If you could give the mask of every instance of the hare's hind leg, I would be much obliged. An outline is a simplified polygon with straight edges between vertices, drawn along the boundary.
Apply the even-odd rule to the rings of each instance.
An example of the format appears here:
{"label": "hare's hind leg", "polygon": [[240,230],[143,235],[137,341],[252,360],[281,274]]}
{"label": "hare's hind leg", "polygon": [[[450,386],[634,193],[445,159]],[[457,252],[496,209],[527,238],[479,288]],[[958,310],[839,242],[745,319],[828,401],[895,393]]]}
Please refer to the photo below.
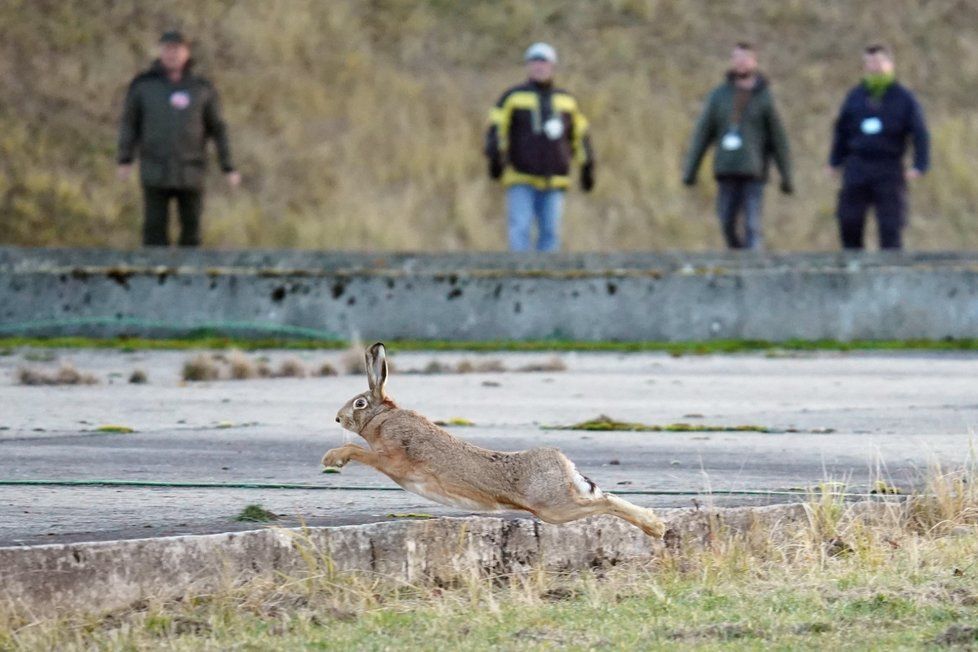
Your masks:
{"label": "hare's hind leg", "polygon": [[594,515],[607,514],[620,518],[638,527],[649,536],[660,538],[664,536],[665,526],[652,510],[635,505],[616,496],[606,494],[590,479],[582,474],[568,458],[557,452],[559,463],[559,476],[553,477],[550,489],[532,501],[530,511],[546,522],[560,524]]}
{"label": "hare's hind leg", "polygon": [[645,534],[657,538],[662,538],[665,533],[665,526],[661,519],[650,509],[641,507],[613,495],[605,494],[603,498],[607,509],[606,513],[619,517],[642,529]]}
{"label": "hare's hind leg", "polygon": [[553,523],[564,523],[594,515],[607,514],[621,518],[638,527],[647,535],[658,538],[664,537],[665,526],[652,510],[635,505],[614,495],[606,494],[592,481],[577,470],[568,459],[568,472],[570,483],[569,492],[556,500],[552,500],[531,510],[543,521]]}
{"label": "hare's hind leg", "polygon": [[657,538],[662,538],[665,532],[664,524],[651,509],[640,507],[613,495],[603,494],[595,497],[570,496],[567,500],[553,506],[553,504],[535,508],[533,512],[542,520],[549,523],[561,524],[591,516],[606,514],[618,517],[640,528],[645,534]]}

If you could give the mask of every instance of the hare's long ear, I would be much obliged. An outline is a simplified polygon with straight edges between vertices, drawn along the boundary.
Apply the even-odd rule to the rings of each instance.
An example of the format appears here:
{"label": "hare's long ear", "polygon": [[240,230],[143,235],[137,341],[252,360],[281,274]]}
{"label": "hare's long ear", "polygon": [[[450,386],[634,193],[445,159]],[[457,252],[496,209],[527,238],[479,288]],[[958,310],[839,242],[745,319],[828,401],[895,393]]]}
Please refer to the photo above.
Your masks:
{"label": "hare's long ear", "polygon": [[384,390],[388,374],[388,367],[386,359],[386,350],[383,343],[377,342],[368,349],[365,354],[367,375],[369,388],[377,398],[382,399],[387,398]]}

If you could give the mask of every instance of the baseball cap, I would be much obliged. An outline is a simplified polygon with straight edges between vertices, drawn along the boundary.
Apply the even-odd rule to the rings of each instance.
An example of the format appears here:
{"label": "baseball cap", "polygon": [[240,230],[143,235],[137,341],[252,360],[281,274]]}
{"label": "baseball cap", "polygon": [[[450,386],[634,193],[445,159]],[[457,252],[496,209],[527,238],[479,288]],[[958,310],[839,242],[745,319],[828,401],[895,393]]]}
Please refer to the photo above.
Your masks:
{"label": "baseball cap", "polygon": [[159,40],[159,43],[183,44],[187,44],[188,42],[183,33],[178,30],[168,30],[162,34]]}
{"label": "baseball cap", "polygon": [[524,55],[524,61],[528,62],[536,60],[545,61],[552,63],[557,63],[557,54],[555,49],[549,44],[542,42],[538,42],[531,45],[526,51]]}

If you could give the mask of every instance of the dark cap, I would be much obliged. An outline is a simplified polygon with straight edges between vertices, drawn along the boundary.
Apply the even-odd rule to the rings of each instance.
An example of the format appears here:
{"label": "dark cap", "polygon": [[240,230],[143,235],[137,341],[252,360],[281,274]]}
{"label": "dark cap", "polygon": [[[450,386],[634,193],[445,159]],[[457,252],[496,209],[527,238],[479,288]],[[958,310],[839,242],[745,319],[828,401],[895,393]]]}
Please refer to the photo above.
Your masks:
{"label": "dark cap", "polygon": [[189,44],[183,33],[178,30],[170,30],[163,33],[160,38],[159,43],[164,44]]}

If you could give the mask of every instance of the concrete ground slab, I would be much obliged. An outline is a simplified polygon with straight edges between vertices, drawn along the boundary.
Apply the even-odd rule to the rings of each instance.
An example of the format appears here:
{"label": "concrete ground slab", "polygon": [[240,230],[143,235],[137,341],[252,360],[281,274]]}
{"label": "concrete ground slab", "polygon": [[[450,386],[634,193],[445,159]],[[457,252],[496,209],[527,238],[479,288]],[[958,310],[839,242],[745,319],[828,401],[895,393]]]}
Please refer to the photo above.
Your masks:
{"label": "concrete ground slab", "polygon": [[[550,358],[548,354],[391,353],[396,368],[388,388],[398,402],[436,419],[467,418],[476,426],[449,428],[458,435],[483,446],[509,451],[543,445],[560,447],[604,489],[617,492],[682,491],[688,495],[628,495],[629,500],[649,506],[688,506],[697,493],[807,487],[826,479],[848,480],[852,486],[866,488],[876,476],[905,487],[914,483],[932,462],[958,466],[968,457],[978,419],[978,357],[961,354],[810,354],[787,357],[754,355],[679,357],[657,354],[561,354],[566,372],[419,375],[406,373],[432,362],[495,359],[511,369]],[[374,470],[352,465],[335,475],[322,475],[318,460],[327,449],[356,438],[332,422],[337,408],[366,385],[362,376],[181,383],[180,370],[188,352],[52,351],[17,350],[0,359],[0,480],[119,480],[153,482],[295,483],[368,489],[336,491],[23,486],[0,486],[0,546],[215,532],[255,527],[232,520],[247,503],[259,503],[281,516],[279,524],[337,525],[390,520],[389,514],[465,515],[404,492],[368,490],[395,485]],[[653,424],[757,425],[774,432],[621,433],[544,430],[541,426],[573,423],[600,415]],[[57,387],[20,386],[15,382],[19,367],[53,368],[65,360],[98,377],[98,385]],[[310,368],[326,361],[342,368],[341,352],[259,352],[273,368],[287,357],[298,357]],[[696,500],[725,505],[773,503],[786,496],[699,496]],[[149,384],[132,386],[125,381],[137,367],[147,372]],[[130,434],[100,433],[97,428],[110,423],[134,428]]]}

